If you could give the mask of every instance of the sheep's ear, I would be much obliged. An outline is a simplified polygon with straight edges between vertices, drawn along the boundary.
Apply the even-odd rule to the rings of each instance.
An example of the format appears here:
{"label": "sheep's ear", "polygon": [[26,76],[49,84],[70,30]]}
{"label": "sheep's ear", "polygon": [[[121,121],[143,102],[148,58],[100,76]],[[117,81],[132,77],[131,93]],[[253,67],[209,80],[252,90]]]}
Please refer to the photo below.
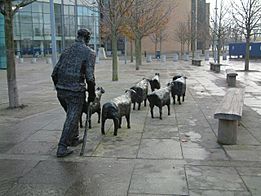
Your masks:
{"label": "sheep's ear", "polygon": [[186,78],[188,77],[184,76],[185,79],[188,79]]}

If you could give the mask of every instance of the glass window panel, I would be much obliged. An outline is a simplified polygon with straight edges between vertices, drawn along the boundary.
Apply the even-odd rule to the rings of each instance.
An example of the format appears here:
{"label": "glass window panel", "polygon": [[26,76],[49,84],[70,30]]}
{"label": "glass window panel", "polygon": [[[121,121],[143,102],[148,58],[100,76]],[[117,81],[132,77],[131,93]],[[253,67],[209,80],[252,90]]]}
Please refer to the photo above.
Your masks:
{"label": "glass window panel", "polygon": [[20,27],[19,23],[16,23],[15,21],[14,26],[14,32],[15,36],[20,36]]}
{"label": "glass window panel", "polygon": [[54,3],[61,4],[61,0],[54,0]]}
{"label": "glass window panel", "polygon": [[14,22],[19,22],[19,13],[16,13],[14,16]]}
{"label": "glass window panel", "polygon": [[19,8],[19,11],[24,12],[31,12],[32,10],[32,5],[30,4],[26,6],[21,8],[20,10]]}
{"label": "glass window panel", "polygon": [[32,28],[32,24],[28,24],[24,23],[22,24],[21,25],[21,35],[25,37],[31,36],[30,37],[32,36],[32,31],[33,33]]}
{"label": "glass window panel", "polygon": [[74,6],[69,6],[69,15],[74,15],[75,11],[74,13]]}
{"label": "glass window panel", "polygon": [[48,35],[46,36],[51,35],[51,28],[50,24],[44,24],[44,35]]}
{"label": "glass window panel", "polygon": [[69,16],[64,16],[64,22],[65,26],[69,26],[70,22],[69,20]]}
{"label": "glass window panel", "polygon": [[70,26],[70,36],[74,37],[75,35],[75,27],[74,26]]}
{"label": "glass window panel", "polygon": [[57,36],[61,36],[62,34],[62,29],[61,24],[56,24],[56,34]]}
{"label": "glass window panel", "polygon": [[33,24],[34,23],[43,23],[43,21],[42,14],[40,13],[32,13]]}
{"label": "glass window panel", "polygon": [[79,16],[83,15],[83,8],[84,7],[80,6],[78,8],[77,6],[77,11]]}
{"label": "glass window panel", "polygon": [[68,15],[69,13],[69,6],[66,6],[65,4],[64,9],[64,15]]}
{"label": "glass window panel", "polygon": [[50,23],[50,14],[44,14],[44,23]]}
{"label": "glass window panel", "polygon": [[69,5],[74,5],[75,1],[73,0],[64,0],[64,4]]}
{"label": "glass window panel", "polygon": [[60,17],[61,13],[61,5],[59,4],[54,4],[54,11],[55,15],[59,15]]}
{"label": "glass window panel", "polygon": [[32,5],[32,12],[42,12],[42,3],[40,2],[33,2]]}
{"label": "glass window panel", "polygon": [[42,36],[43,34],[42,30],[43,28],[42,29],[42,24],[33,24],[34,36]]}
{"label": "glass window panel", "polygon": [[82,25],[83,24],[82,17],[79,17],[78,15],[77,19],[77,23],[78,25]]}
{"label": "glass window panel", "polygon": [[64,29],[65,33],[65,36],[69,36],[69,25],[65,25]]}
{"label": "glass window panel", "polygon": [[75,17],[74,16],[70,16],[70,25],[74,25],[75,23]]}
{"label": "glass window panel", "polygon": [[20,19],[21,23],[31,23],[32,21],[32,17],[31,12],[21,12],[20,15]]}
{"label": "glass window panel", "polygon": [[43,3],[43,12],[46,13],[50,13],[50,5],[47,3]]}
{"label": "glass window panel", "polygon": [[85,17],[88,13],[88,9],[85,7],[83,7],[83,14]]}
{"label": "glass window panel", "polygon": [[83,25],[88,26],[89,24],[89,17],[83,17]]}

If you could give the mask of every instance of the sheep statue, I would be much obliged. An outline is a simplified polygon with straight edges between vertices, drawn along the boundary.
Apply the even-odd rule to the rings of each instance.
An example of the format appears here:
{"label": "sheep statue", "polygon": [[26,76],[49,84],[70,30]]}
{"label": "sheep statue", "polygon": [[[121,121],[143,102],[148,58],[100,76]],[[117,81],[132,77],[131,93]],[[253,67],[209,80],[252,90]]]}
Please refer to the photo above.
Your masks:
{"label": "sheep statue", "polygon": [[132,95],[131,100],[133,104],[133,110],[135,110],[135,105],[137,102],[138,106],[138,110],[140,110],[141,104],[144,100],[144,106],[146,106],[146,103],[148,91],[148,79],[145,79],[145,78],[139,82],[132,87],[130,88],[132,89],[137,93]]}
{"label": "sheep statue", "polygon": [[157,106],[159,109],[160,119],[162,119],[162,107],[166,105],[168,108],[168,115],[170,115],[170,92],[172,84],[170,84],[170,85],[164,88],[159,89],[154,91],[147,96],[149,102],[151,114],[151,117],[154,118],[153,111],[154,106]]}
{"label": "sheep statue", "polygon": [[[98,123],[100,123],[101,108],[101,104],[100,103],[102,94],[106,93],[105,92],[105,90],[101,87],[97,87],[95,91],[96,96],[94,101],[91,103],[89,113],[89,119],[88,124],[89,122],[89,128],[91,128],[91,118],[92,114],[97,113],[98,115]],[[87,103],[85,102],[83,106],[82,113],[87,113]],[[81,129],[83,127],[82,124],[82,116],[80,119],[80,125]]]}
{"label": "sheep statue", "polygon": [[[184,103],[184,100],[186,92],[186,81],[187,77],[182,75],[177,75],[173,77],[173,81],[171,83],[172,83],[171,88],[171,93],[173,100],[173,104],[175,104],[175,97],[177,94],[177,101],[178,101],[180,105],[181,103],[180,97],[182,96],[182,100]],[[169,86],[171,84],[169,83],[168,83]]]}
{"label": "sheep statue", "polygon": [[102,108],[102,117],[101,132],[104,136],[105,132],[104,130],[105,122],[108,119],[113,119],[114,125],[114,135],[117,136],[117,132],[118,128],[121,128],[122,117],[125,116],[126,118],[127,124],[127,128],[130,128],[130,122],[131,102],[131,96],[135,96],[132,94],[136,94],[135,90],[129,89],[125,91],[125,94],[115,98],[110,101],[105,103]]}
{"label": "sheep statue", "polygon": [[149,79],[150,87],[151,85],[151,89],[152,93],[155,89],[160,89],[160,77],[159,79],[160,75],[159,73],[155,73],[155,76],[151,79]]}

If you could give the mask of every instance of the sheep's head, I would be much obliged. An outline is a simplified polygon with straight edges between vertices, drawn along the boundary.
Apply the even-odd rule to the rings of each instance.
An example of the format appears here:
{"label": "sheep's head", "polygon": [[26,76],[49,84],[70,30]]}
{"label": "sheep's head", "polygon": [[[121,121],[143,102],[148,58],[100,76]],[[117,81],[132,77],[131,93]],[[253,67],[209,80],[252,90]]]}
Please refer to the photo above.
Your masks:
{"label": "sheep's head", "polygon": [[127,89],[125,92],[125,94],[127,94],[131,97],[136,95],[136,91],[132,89]]}

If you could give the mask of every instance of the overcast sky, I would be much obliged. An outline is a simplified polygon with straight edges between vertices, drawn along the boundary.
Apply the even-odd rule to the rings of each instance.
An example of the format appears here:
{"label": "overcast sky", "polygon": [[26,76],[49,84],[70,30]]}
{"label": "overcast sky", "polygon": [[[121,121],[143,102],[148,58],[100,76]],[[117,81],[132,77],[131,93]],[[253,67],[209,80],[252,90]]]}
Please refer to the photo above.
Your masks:
{"label": "overcast sky", "polygon": [[[214,7],[215,9],[216,0],[206,0],[207,3],[210,3],[210,14],[213,18],[215,13]],[[223,3],[229,7],[231,0],[223,0]],[[221,0],[217,0],[217,6],[219,9],[220,5]],[[233,0],[234,2],[238,4],[240,1],[241,0]]]}

